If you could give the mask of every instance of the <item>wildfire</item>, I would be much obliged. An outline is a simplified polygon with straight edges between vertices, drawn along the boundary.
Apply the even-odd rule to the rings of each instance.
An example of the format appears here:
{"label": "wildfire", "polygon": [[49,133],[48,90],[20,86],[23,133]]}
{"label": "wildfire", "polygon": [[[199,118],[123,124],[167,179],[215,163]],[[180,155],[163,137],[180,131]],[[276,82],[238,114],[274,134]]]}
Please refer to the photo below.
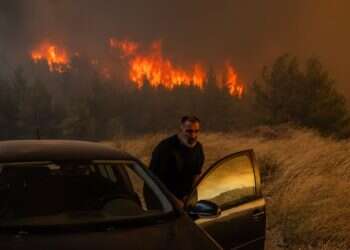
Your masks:
{"label": "wildfire", "polygon": [[243,93],[244,90],[243,85],[238,82],[238,78],[237,74],[232,66],[228,63],[226,63],[226,70],[227,78],[226,82],[229,93],[234,96],[242,97]]}
{"label": "wildfire", "polygon": [[50,71],[52,72],[54,71],[59,72],[61,73],[65,71],[70,67],[69,62],[70,64],[70,60],[68,54],[65,49],[61,48],[60,48],[56,45],[52,43],[47,42],[43,42],[33,50],[32,49],[31,56],[32,60],[36,63],[43,60],[46,60]]}
{"label": "wildfire", "polygon": [[[139,88],[143,86],[145,79],[149,82],[151,86],[157,87],[162,86],[169,89],[172,89],[176,86],[184,85],[187,86],[194,86],[202,88],[208,75],[201,63],[197,63],[191,66],[190,69],[185,69],[176,65],[168,58],[163,55],[162,48],[162,43],[158,41],[153,42],[148,50],[145,52],[140,49],[141,46],[136,42],[111,38],[110,43],[110,47],[119,49],[123,58],[127,58],[129,67],[128,72],[129,79],[133,82],[136,83]],[[242,97],[244,90],[243,84],[239,83],[237,74],[234,68],[230,63],[226,62],[224,69],[221,74],[220,77],[225,80],[225,86],[231,95],[235,96]]]}
{"label": "wildfire", "polygon": [[[193,86],[202,89],[206,82],[208,74],[202,63],[198,62],[192,64],[187,67],[184,67],[177,64],[171,58],[164,55],[161,41],[155,41],[148,46],[145,46],[137,42],[125,39],[109,38],[109,45],[113,52],[117,49],[119,57],[118,61],[113,61],[99,57],[99,59],[93,58],[89,59],[92,66],[99,71],[102,77],[112,81],[115,75],[122,75],[130,81],[140,88],[147,82],[153,87],[163,87],[171,90],[178,86]],[[49,42],[43,42],[31,51],[31,58],[36,63],[40,61],[46,61],[51,72],[57,72],[61,73],[70,69],[70,63],[71,57],[65,49]],[[226,89],[233,96],[242,97],[244,93],[244,85],[238,80],[238,76],[232,64],[227,62],[223,66],[214,70],[217,74],[221,87]],[[78,52],[72,55],[79,56]],[[122,68],[121,74],[117,71]]]}
{"label": "wildfire", "polygon": [[148,51],[144,52],[139,51],[140,47],[136,42],[124,40],[118,40],[111,37],[110,42],[111,47],[119,49],[124,57],[128,59],[129,68],[128,73],[129,78],[132,82],[136,83],[138,87],[142,87],[146,79],[152,86],[156,87],[161,86],[172,90],[175,86],[184,85],[190,86],[191,85],[202,88],[206,75],[204,70],[200,64],[196,64],[191,67],[191,69],[184,69],[178,66],[174,65],[170,59],[165,57],[162,52],[162,45],[160,41],[153,42]]}

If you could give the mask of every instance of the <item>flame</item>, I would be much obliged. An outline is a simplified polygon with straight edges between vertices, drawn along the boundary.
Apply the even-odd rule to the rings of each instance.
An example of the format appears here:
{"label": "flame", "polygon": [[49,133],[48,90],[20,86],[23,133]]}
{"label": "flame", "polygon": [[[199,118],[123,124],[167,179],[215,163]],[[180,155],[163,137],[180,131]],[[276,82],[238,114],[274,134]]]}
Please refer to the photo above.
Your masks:
{"label": "flame", "polygon": [[[118,50],[120,58],[116,62],[100,57],[98,59],[93,57],[89,59],[92,66],[99,71],[101,76],[106,79],[111,80],[115,79],[115,76],[123,75],[140,89],[146,81],[153,87],[164,87],[171,90],[178,86],[193,86],[203,90],[208,74],[203,64],[199,62],[191,64],[186,67],[176,64],[172,59],[164,55],[162,48],[162,42],[159,40],[153,42],[147,47],[137,42],[125,39],[109,38],[109,44],[110,48]],[[45,41],[39,44],[31,52],[31,58],[36,63],[40,61],[46,61],[51,72],[64,72],[70,69],[71,56],[64,48],[60,47],[56,44]],[[231,63],[227,62],[221,67],[213,71],[217,73],[220,85],[219,87],[227,89],[230,95],[238,97],[242,97],[245,90],[244,85],[239,80],[238,74]],[[79,52],[76,52],[71,55],[79,56]],[[124,72],[119,72],[121,68]]]}
{"label": "flame", "polygon": [[32,60],[36,63],[43,60],[46,60],[49,67],[49,69],[52,73],[54,71],[62,73],[63,72],[70,68],[70,60],[68,54],[65,49],[61,48],[60,48],[56,45],[52,43],[47,42],[43,42],[33,50],[32,49],[31,56]]}
{"label": "flame", "polygon": [[[110,46],[113,48],[119,49],[123,58],[128,60],[128,79],[135,83],[138,88],[141,88],[146,80],[151,86],[156,87],[162,86],[168,89],[172,89],[177,86],[194,86],[202,89],[206,80],[207,75],[206,71],[201,63],[196,63],[186,69],[175,64],[168,58],[163,55],[161,41],[155,41],[151,44],[149,49],[145,51],[141,51],[141,47],[139,43],[133,41],[121,40],[114,38],[110,38]],[[222,71],[221,78],[226,80],[223,87],[228,89],[229,93],[233,96],[242,97],[244,92],[244,85],[238,81],[238,76],[233,66],[227,61],[224,68]]]}
{"label": "flame", "polygon": [[242,97],[244,89],[243,84],[239,83],[238,80],[238,76],[235,70],[231,64],[227,63],[226,64],[226,85],[230,94],[234,96]]}
{"label": "flame", "polygon": [[112,48],[119,48],[125,57],[128,57],[129,70],[128,75],[130,80],[134,82],[139,88],[143,86],[145,79],[149,82],[151,86],[156,87],[162,86],[168,89],[172,89],[176,86],[184,85],[188,86],[192,85],[197,87],[202,88],[206,75],[203,67],[199,64],[194,64],[189,70],[175,65],[170,59],[163,56],[162,49],[162,45],[161,41],[156,41],[151,44],[149,51],[142,53],[136,53],[139,47],[137,43],[125,40],[119,43],[117,39],[110,39]]}

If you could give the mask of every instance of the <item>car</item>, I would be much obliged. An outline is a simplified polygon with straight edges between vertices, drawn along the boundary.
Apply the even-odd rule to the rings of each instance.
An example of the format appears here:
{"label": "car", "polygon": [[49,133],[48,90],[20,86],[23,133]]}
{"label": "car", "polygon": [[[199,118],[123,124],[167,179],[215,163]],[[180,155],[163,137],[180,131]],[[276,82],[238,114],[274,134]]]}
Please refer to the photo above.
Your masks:
{"label": "car", "polygon": [[226,156],[209,167],[195,185],[185,205],[181,207],[173,196],[157,178],[136,158],[127,153],[101,143],[70,140],[15,140],[0,142],[0,249],[26,250],[31,249],[49,250],[64,249],[242,249],[264,249],[265,231],[265,201],[261,192],[260,175],[252,150],[246,150]]}

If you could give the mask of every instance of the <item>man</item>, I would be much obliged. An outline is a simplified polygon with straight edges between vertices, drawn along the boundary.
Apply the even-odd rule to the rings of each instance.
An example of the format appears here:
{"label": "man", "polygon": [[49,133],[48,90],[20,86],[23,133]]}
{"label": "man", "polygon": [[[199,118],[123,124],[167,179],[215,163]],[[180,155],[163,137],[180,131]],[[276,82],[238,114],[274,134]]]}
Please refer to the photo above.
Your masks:
{"label": "man", "polygon": [[194,116],[184,116],[181,120],[180,132],[165,139],[157,145],[152,154],[152,158],[150,164],[150,169],[176,197],[180,201],[180,205],[183,205],[183,201],[187,198],[192,189],[193,185],[198,179],[200,175],[204,161],[204,155],[201,143],[197,141],[198,135],[200,128],[200,122],[198,118]]}

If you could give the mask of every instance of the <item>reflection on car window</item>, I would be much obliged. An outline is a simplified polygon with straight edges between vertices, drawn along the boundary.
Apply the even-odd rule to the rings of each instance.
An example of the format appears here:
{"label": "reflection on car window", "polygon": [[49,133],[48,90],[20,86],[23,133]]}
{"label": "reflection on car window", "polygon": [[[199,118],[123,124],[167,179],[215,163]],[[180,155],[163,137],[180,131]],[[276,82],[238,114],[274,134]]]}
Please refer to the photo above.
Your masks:
{"label": "reflection on car window", "polygon": [[[0,164],[0,225],[35,225],[58,224],[74,224],[122,219],[123,218],[151,216],[167,212],[171,207],[169,202],[153,182],[135,162],[100,162],[43,162]],[[148,204],[149,199],[144,198],[144,189],[148,190],[147,196],[151,196],[152,205]]]}
{"label": "reflection on car window", "polygon": [[255,196],[255,182],[254,173],[251,161],[249,157],[244,155],[220,162],[218,167],[214,168],[201,182],[197,188],[198,200],[209,200],[214,202],[224,209],[228,208],[243,202],[252,197]]}

